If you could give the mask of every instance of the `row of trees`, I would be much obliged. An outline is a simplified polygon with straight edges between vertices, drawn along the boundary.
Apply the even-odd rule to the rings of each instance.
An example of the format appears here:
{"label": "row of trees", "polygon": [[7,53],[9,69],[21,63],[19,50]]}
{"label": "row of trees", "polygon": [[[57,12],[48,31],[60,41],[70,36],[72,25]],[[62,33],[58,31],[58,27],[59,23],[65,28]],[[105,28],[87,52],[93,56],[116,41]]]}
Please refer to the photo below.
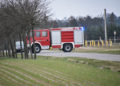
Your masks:
{"label": "row of trees", "polygon": [[[24,55],[22,51],[21,54],[21,58],[29,58],[27,44],[26,39],[26,35],[28,36],[29,42],[30,44],[30,31],[32,31],[33,45],[35,45],[34,42],[34,34],[33,30],[36,26],[40,28],[48,28],[67,27],[75,27],[84,26],[85,28],[85,40],[97,40],[100,38],[104,39],[104,22],[103,17],[95,17],[93,18],[89,16],[85,17],[76,17],[72,16],[68,18],[66,18],[62,20],[50,20],[49,17],[49,11],[48,6],[49,4],[50,3],[45,0],[1,0],[0,3],[0,51],[3,56],[5,56],[17,58],[16,47],[16,46],[15,42],[19,40],[22,41],[24,41]],[[114,35],[113,32],[116,31],[117,33],[117,38],[120,38],[120,17],[118,17],[113,13],[109,14],[107,14],[107,26],[108,38],[110,38],[112,39]],[[34,52],[34,57],[33,56],[31,49],[31,48],[35,50],[35,46],[30,46],[31,58],[37,58],[36,57],[36,52]],[[21,45],[23,44],[20,41],[20,45]],[[22,46],[21,47],[22,50]]]}
{"label": "row of trees", "polygon": [[[92,18],[91,16],[81,17],[76,17],[76,18],[73,16],[68,17],[70,18],[66,18],[62,20],[55,19],[57,20],[52,20],[50,21],[50,25],[53,25],[50,27],[74,27],[79,26],[77,27],[82,26],[86,27],[85,28],[85,40],[98,40],[100,38],[104,39],[104,21],[103,16],[101,17],[96,17]],[[113,39],[114,35],[114,31],[118,32],[117,33],[116,35],[119,40],[120,38],[120,17],[118,17],[113,13],[109,14],[107,14],[107,25],[108,39]]]}
{"label": "row of trees", "polygon": [[[34,26],[39,24],[40,23],[44,20],[47,15],[47,18],[49,13],[48,10],[48,2],[45,0],[1,0],[0,3],[0,52],[2,52],[2,55],[5,56],[17,58],[16,48],[16,44],[15,43],[17,40],[24,41],[24,55],[22,51],[21,54],[21,58],[29,58],[28,55],[27,45],[26,38],[26,33],[28,36],[29,39],[29,35],[30,31],[32,31],[32,35],[34,36],[33,29]],[[36,54],[34,51],[34,58],[36,58]],[[33,58],[33,56],[31,53],[31,58]],[[20,41],[20,45],[21,45],[23,44]],[[34,37],[33,38],[33,44],[34,42]],[[35,49],[34,45],[33,48],[34,49]],[[6,54],[5,52],[6,49]],[[21,47],[22,50],[22,46]],[[30,43],[30,40],[29,41]]]}

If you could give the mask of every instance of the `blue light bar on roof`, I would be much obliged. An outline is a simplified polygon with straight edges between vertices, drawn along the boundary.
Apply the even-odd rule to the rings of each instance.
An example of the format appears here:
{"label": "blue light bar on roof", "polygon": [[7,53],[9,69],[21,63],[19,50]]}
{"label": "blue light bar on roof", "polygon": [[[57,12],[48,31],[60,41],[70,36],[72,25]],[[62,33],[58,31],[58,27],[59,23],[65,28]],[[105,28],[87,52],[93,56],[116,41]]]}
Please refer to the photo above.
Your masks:
{"label": "blue light bar on roof", "polygon": [[81,27],[81,30],[84,31],[86,29],[83,27]]}

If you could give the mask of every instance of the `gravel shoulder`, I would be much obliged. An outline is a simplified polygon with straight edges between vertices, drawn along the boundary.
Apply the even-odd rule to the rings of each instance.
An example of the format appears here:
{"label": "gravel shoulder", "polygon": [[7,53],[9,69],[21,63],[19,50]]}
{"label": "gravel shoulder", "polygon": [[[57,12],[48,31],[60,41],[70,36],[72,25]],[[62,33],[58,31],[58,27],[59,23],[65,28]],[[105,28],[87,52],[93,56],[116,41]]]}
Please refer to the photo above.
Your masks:
{"label": "gravel shoulder", "polygon": [[112,61],[120,61],[120,55],[110,54],[94,53],[82,53],[74,52],[70,52],[66,53],[68,52],[58,51],[44,50],[43,50],[38,54],[36,55],[44,56],[48,56],[61,57],[77,57],[82,58],[95,59],[99,60]]}

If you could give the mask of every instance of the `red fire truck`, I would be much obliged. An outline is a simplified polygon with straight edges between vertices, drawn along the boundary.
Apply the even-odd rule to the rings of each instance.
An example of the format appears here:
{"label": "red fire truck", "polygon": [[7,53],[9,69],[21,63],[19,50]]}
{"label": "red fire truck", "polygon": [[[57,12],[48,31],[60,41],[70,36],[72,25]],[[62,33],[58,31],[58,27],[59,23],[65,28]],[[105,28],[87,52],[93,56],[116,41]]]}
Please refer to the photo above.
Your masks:
{"label": "red fire truck", "polygon": [[[50,47],[54,48],[58,48],[63,50],[64,52],[68,52],[72,51],[73,48],[77,48],[82,46],[83,44],[84,46],[84,27],[71,27],[67,28],[56,28],[46,29],[34,30],[35,47],[36,54],[37,52],[38,54],[41,50],[46,49],[50,49]],[[30,38],[32,48],[32,52],[34,52],[33,50],[33,46],[32,35]],[[29,42],[27,39],[28,46],[29,48]]]}

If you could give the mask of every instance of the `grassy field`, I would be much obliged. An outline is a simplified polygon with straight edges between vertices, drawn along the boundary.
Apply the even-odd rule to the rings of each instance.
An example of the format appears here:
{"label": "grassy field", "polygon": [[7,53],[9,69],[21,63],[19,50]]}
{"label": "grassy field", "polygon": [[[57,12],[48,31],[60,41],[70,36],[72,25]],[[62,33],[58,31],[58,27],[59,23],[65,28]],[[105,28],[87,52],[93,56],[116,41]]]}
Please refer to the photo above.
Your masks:
{"label": "grassy field", "polygon": [[94,53],[102,53],[115,54],[120,54],[120,45],[114,45],[111,47],[85,47],[77,48],[74,50],[72,51],[75,52],[81,52]]}
{"label": "grassy field", "polygon": [[94,60],[75,58],[62,58],[46,57],[40,56],[35,60],[30,59],[26,60],[18,59],[6,58],[0,57],[0,86],[120,86],[120,62],[111,62]]}

